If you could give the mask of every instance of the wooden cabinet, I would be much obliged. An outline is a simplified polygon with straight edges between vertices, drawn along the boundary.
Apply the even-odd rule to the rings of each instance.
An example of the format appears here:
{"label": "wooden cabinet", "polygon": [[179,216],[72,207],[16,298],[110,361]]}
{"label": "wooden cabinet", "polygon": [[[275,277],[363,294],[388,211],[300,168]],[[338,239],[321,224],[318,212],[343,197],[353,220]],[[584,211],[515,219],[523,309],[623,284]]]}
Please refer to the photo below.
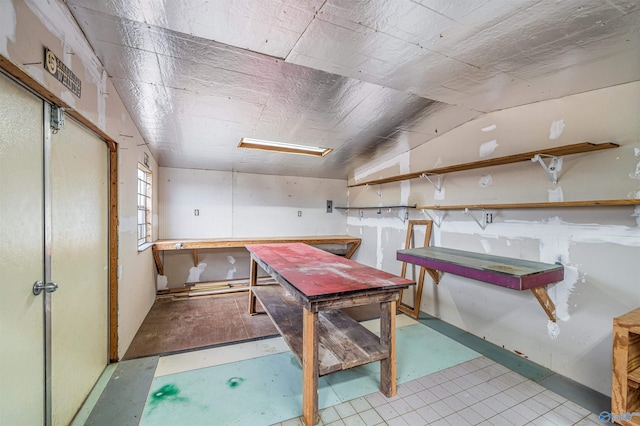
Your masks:
{"label": "wooden cabinet", "polygon": [[613,326],[613,363],[612,386],[612,416],[616,423],[624,425],[640,425],[640,307],[630,312],[614,319]]}

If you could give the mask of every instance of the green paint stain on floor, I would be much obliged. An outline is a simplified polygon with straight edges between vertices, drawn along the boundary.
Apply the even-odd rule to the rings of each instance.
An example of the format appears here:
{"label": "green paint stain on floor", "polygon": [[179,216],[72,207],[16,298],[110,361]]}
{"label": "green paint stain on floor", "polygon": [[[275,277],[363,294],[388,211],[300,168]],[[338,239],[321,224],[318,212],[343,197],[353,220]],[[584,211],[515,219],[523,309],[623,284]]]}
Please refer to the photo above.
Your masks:
{"label": "green paint stain on floor", "polygon": [[150,396],[149,404],[154,408],[160,404],[167,401],[172,402],[185,402],[189,399],[179,396],[180,390],[175,384],[166,384],[157,390],[152,392]]}
{"label": "green paint stain on floor", "polygon": [[227,381],[227,386],[231,388],[235,388],[241,385],[244,381],[245,379],[241,377],[233,377],[228,380]]}

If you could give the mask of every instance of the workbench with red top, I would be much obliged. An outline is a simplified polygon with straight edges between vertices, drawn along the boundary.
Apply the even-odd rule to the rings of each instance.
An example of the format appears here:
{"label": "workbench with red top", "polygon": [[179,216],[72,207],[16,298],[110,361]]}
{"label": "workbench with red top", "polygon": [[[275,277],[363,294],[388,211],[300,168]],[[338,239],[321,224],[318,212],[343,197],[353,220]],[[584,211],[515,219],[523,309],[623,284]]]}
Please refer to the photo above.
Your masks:
{"label": "workbench with red top", "polygon": [[[318,412],[317,389],[319,376],[373,362],[380,361],[380,391],[390,398],[396,394],[395,327],[396,306],[401,291],[416,283],[412,281],[390,274],[301,243],[283,244],[250,244],[246,246],[251,255],[251,265],[249,313],[255,314],[255,302],[257,298],[302,366],[303,378],[303,420],[307,426],[318,423]],[[379,337],[345,314],[339,309],[380,302],[381,313]],[[258,265],[278,282],[279,286],[257,286]]]}

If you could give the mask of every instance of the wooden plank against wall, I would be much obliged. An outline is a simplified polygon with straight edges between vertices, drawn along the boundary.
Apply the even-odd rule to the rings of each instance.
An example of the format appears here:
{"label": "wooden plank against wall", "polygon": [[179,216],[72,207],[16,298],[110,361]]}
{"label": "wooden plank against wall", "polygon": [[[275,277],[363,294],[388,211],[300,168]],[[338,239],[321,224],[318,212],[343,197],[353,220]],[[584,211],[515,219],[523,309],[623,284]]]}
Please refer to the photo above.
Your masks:
{"label": "wooden plank against wall", "polygon": [[[424,283],[425,272],[428,272],[435,284],[438,284],[440,278],[438,272],[432,269],[420,266],[419,271],[419,276],[416,289],[414,290],[413,299],[414,306],[412,307],[403,303],[402,300],[403,290],[400,291],[400,298],[398,304],[398,310],[413,317],[413,318],[418,319],[420,311],[420,307]],[[430,220],[409,220],[405,244],[405,249],[413,248],[411,243],[414,237],[414,226],[419,225],[426,225],[423,247],[430,246],[433,222]],[[402,277],[406,277],[407,267],[407,262],[402,262],[401,275]]]}
{"label": "wooden plank against wall", "polygon": [[116,143],[115,149],[110,151],[110,170],[109,201],[110,205],[109,254],[109,356],[110,362],[118,362],[118,265],[118,234],[119,230],[118,207],[118,151]]}

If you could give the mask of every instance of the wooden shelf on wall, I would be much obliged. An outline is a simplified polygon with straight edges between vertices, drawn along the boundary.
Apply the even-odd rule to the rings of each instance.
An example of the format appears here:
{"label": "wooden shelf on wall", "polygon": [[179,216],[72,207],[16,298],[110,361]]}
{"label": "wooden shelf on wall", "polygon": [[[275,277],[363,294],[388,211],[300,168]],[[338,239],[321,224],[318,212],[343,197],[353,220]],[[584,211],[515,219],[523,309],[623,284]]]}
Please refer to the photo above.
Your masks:
{"label": "wooden shelf on wall", "polygon": [[[401,250],[397,250],[397,260],[421,266],[437,275],[439,271],[472,279],[519,291],[531,290],[550,320],[556,323],[556,309],[554,304],[547,294],[546,285],[561,282],[564,278],[564,266],[557,264],[552,264],[453,249],[428,246]],[[433,281],[438,284],[440,279]]]}
{"label": "wooden shelf on wall", "polygon": [[433,205],[417,206],[416,209],[433,210],[453,210],[476,209],[505,209],[552,208],[575,207],[610,206],[640,205],[640,199],[615,199],[611,200],[594,200],[576,201],[554,202],[515,203],[487,204],[449,205],[451,206]]}
{"label": "wooden shelf on wall", "polygon": [[395,182],[419,178],[423,175],[436,175],[469,170],[513,163],[529,161],[537,155],[556,156],[561,156],[610,149],[619,147],[619,145],[611,142],[607,142],[596,144],[588,142],[580,143],[522,153],[467,163],[442,167],[389,177],[362,182],[351,185],[348,187],[354,187]]}

